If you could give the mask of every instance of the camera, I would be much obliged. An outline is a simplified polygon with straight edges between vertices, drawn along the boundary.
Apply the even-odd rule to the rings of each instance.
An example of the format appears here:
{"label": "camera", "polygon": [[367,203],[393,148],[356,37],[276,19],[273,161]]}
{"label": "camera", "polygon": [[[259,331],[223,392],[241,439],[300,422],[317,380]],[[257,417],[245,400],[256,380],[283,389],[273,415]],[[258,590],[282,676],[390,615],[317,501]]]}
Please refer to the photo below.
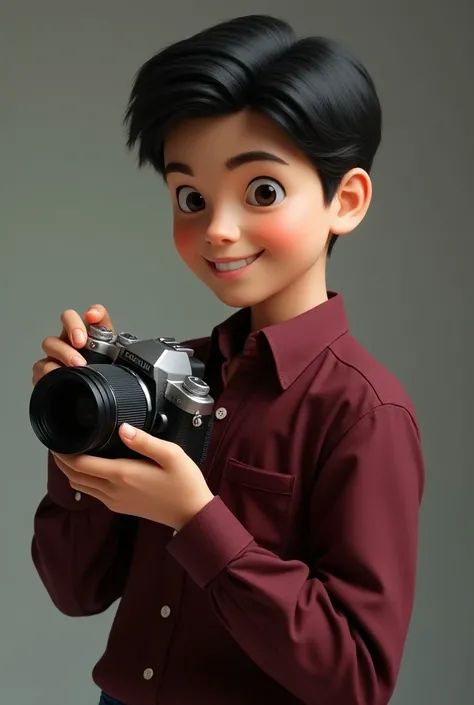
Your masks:
{"label": "camera", "polygon": [[29,415],[32,428],[38,439],[51,451],[66,454],[86,454],[109,458],[138,458],[143,457],[125,445],[118,434],[119,426],[126,422],[152,435],[177,444],[200,466],[204,463],[211,434],[214,402],[208,385],[203,381],[204,363],[194,357],[194,349],[182,345],[173,338],[163,337],[141,340],[129,333],[115,333],[104,325],[89,325],[87,329],[87,342],[81,352],[87,363],[81,367],[61,367],[47,374],[38,381],[30,398]]}

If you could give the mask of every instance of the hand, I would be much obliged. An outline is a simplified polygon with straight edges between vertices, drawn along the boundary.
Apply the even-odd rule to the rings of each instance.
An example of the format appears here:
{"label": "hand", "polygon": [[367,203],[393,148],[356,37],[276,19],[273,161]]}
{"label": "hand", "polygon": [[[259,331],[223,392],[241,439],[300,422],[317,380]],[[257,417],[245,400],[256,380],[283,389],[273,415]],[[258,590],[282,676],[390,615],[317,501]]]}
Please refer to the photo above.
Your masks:
{"label": "hand", "polygon": [[[49,336],[42,342],[42,348],[47,356],[34,363],[32,373],[32,381],[34,386],[46,374],[62,366],[78,366],[87,364],[85,358],[78,352],[86,342],[86,325],[77,312],[73,310],[66,310],[61,314],[62,330],[59,336]],[[102,305],[93,305],[85,314],[85,321],[89,324],[98,324],[113,328],[108,312]]]}
{"label": "hand", "polygon": [[128,447],[150,459],[107,459],[86,455],[73,455],[53,454],[59,468],[68,478],[72,488],[96,498],[113,511],[140,517],[166,525],[179,530],[213,499],[202,472],[181,447],[176,444],[156,438],[124,423],[119,430],[121,439]]}

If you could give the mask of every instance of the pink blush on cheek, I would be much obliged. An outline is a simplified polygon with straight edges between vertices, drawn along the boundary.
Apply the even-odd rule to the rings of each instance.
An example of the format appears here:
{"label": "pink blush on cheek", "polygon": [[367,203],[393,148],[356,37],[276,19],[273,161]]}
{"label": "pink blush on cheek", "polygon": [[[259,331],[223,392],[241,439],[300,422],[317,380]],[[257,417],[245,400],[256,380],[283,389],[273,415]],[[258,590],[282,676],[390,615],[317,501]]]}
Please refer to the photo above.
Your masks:
{"label": "pink blush on cheek", "polygon": [[182,258],[186,261],[195,249],[196,239],[194,228],[176,227],[174,229],[173,237],[176,249]]}
{"label": "pink blush on cheek", "polygon": [[275,213],[264,218],[258,227],[252,228],[252,235],[255,242],[259,248],[283,254],[292,252],[297,245],[300,238],[300,229],[293,219],[282,217],[282,215]]}

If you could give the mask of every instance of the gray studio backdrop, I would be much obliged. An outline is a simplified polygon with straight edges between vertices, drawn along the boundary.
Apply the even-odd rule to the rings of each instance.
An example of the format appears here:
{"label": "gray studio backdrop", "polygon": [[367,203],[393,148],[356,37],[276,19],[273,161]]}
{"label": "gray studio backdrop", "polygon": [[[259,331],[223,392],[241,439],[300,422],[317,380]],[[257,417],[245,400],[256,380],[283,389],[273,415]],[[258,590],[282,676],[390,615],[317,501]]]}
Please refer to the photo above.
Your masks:
{"label": "gray studio backdrop", "polygon": [[82,310],[95,301],[109,306],[117,326],[144,334],[188,336],[204,334],[227,313],[182,266],[172,248],[170,207],[162,185],[149,170],[139,174],[124,147],[121,118],[135,69],[162,45],[230,16],[259,12],[275,13],[293,22],[298,31],[325,34],[346,42],[365,61],[378,86],[385,113],[384,139],[374,172],[375,199],[364,226],[336,247],[328,283],[344,294],[355,335],[404,382],[416,405],[423,433],[427,470],[427,489],[423,505],[417,602],[394,705],[468,705],[474,702],[471,684],[474,632],[472,407],[473,380],[472,241],[473,7],[469,0],[407,1],[238,0],[227,5],[220,0],[154,1],[88,0],[81,2],[2,0],[0,11],[1,150],[0,217],[1,354],[0,617],[0,705],[95,705],[99,696],[90,679],[90,668],[102,652],[114,611],[85,620],[65,618],[54,609],[31,565],[30,552],[33,513],[45,489],[45,454],[30,430],[27,415],[32,363],[41,355],[41,339],[59,330],[59,315],[66,306]]}

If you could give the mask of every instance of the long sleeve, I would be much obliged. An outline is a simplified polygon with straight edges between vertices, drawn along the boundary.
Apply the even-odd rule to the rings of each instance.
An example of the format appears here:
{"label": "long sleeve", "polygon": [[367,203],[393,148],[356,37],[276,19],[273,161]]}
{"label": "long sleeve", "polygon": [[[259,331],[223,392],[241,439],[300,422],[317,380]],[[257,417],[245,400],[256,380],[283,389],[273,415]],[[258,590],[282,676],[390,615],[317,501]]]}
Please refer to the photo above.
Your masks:
{"label": "long sleeve", "polygon": [[412,611],[415,588],[419,511],[424,481],[424,469],[417,428],[405,408],[387,404],[370,411],[348,431],[330,454],[317,476],[310,501],[312,560],[307,564],[294,560],[285,561],[257,544],[249,533],[217,496],[169,542],[168,549],[208,595],[217,616],[236,641],[261,669],[307,705],[387,705],[395,687]]}
{"label": "long sleeve", "polygon": [[56,465],[52,456],[48,453],[48,491],[37,509],[34,520],[34,532],[31,549],[33,563],[47,591],[56,607],[63,613],[70,616],[85,616],[103,612],[121,595],[128,571],[133,547],[136,520],[132,517],[118,515],[90,496],[77,496],[64,475]]}

